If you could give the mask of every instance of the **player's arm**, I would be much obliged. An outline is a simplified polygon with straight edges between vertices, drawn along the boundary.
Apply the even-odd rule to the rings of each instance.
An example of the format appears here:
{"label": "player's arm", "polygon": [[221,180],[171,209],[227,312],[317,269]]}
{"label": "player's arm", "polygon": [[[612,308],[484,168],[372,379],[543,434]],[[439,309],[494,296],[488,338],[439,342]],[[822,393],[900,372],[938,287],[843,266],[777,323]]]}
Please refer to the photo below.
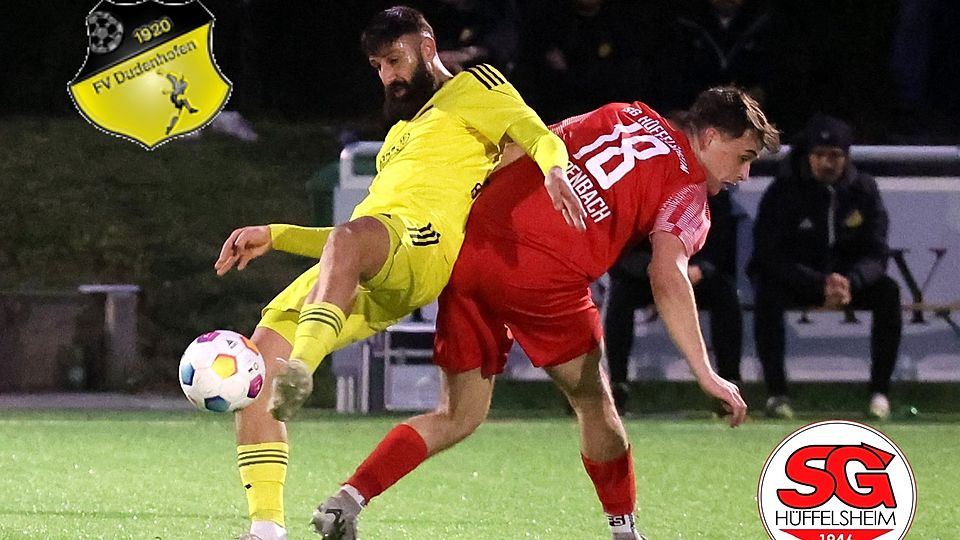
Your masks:
{"label": "player's arm", "polygon": [[585,230],[586,212],[579,198],[574,192],[566,175],[566,168],[569,157],[566,148],[561,139],[547,128],[537,115],[522,116],[511,124],[507,131],[507,136],[533,158],[544,173],[544,185],[550,195],[554,208],[562,213],[567,223],[580,231]]}
{"label": "player's arm", "polygon": [[747,407],[735,385],[719,377],[711,367],[700,327],[692,286],[687,276],[688,255],[686,246],[680,238],[668,232],[656,231],[651,236],[653,255],[648,269],[653,293],[659,315],[672,339],[684,357],[700,386],[708,394],[721,400],[731,415],[729,422],[732,427],[736,427],[745,419]]}
{"label": "player's arm", "polygon": [[566,148],[562,140],[550,130],[533,110],[525,104],[517,91],[496,69],[485,64],[466,70],[473,78],[467,80],[467,90],[459,109],[464,120],[492,142],[501,146],[512,140],[534,160],[545,176],[544,184],[557,210],[562,212],[568,224],[580,230],[585,230],[586,211],[569,184],[565,172],[569,158]]}
{"label": "player's arm", "polygon": [[251,260],[264,254],[272,249],[309,257],[319,259],[331,228],[315,228],[281,224],[250,226],[234,230],[222,246],[219,257],[214,266],[218,275],[223,275],[236,265],[238,270],[243,270]]}

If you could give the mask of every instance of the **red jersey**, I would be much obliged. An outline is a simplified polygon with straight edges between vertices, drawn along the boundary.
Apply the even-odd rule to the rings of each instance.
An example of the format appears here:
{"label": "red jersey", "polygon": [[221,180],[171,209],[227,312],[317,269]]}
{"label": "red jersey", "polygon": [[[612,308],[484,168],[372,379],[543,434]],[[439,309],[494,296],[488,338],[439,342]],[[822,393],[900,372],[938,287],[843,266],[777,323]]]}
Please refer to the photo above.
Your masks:
{"label": "red jersey", "polygon": [[571,158],[566,174],[587,212],[587,231],[582,233],[568,226],[553,205],[543,185],[543,175],[535,163],[526,156],[505,167],[492,176],[474,205],[467,226],[467,242],[501,239],[542,250],[556,258],[572,271],[592,281],[607,271],[627,245],[636,242],[659,229],[679,236],[690,256],[702,247],[710,224],[704,171],[695,158],[687,137],[644,103],[611,104],[551,127],[565,143]]}

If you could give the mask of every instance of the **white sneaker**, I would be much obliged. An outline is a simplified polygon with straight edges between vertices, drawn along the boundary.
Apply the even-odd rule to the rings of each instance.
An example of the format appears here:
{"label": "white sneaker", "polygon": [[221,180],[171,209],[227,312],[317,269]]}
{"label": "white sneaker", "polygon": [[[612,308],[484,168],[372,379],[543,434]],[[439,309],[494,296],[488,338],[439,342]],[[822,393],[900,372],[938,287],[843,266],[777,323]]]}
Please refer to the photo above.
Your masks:
{"label": "white sneaker", "polygon": [[872,394],[869,404],[869,413],[872,418],[879,420],[885,420],[889,419],[891,413],[889,400],[886,395],[879,393]]}

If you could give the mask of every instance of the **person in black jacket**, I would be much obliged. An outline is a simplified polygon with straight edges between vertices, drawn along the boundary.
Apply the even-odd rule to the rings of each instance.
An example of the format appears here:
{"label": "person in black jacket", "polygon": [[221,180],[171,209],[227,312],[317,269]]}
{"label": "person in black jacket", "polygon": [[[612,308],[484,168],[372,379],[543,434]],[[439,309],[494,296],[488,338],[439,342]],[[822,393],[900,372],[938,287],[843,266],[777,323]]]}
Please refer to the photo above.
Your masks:
{"label": "person in black jacket", "polygon": [[771,416],[792,417],[793,411],[789,402],[784,367],[785,345],[784,310],[789,307],[813,307],[867,309],[872,311],[870,399],[869,411],[874,418],[885,419],[891,414],[887,396],[901,338],[902,322],[899,285],[886,274],[888,217],[875,180],[855,167],[848,157],[853,131],[846,123],[826,115],[817,115],[808,122],[789,158],[784,173],[778,176],[762,197],[754,227],[754,252],[748,268],[755,292],[755,333],[757,353],[763,368],[768,394],[767,411]]}
{"label": "person in black jacket", "polygon": [[669,27],[664,40],[657,48],[654,90],[656,97],[654,103],[667,110],[686,108],[702,90],[714,85],[734,83],[747,89],[751,96],[761,102],[765,101],[776,70],[775,52],[777,41],[771,11],[766,0],[689,0],[680,3],[679,14]]}
{"label": "person in black jacket", "polygon": [[[697,306],[708,309],[710,314],[710,336],[718,373],[722,378],[735,382],[740,380],[740,364],[742,349],[742,314],[736,286],[736,232],[737,222],[729,192],[723,191],[709,198],[711,225],[704,247],[689,260],[688,276],[694,289]],[[610,280],[604,316],[605,345],[614,400],[617,410],[623,415],[629,397],[628,364],[634,336],[634,311],[653,304],[654,300],[647,268],[651,259],[650,242],[644,242],[634,247],[626,249],[608,273]]]}

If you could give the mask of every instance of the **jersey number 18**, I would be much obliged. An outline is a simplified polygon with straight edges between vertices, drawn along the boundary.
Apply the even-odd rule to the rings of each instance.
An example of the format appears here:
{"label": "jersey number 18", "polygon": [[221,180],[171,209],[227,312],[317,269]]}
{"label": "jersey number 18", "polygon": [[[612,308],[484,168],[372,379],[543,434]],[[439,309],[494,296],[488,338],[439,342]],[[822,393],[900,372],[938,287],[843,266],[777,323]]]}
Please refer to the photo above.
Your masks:
{"label": "jersey number 18", "polygon": [[[587,170],[596,180],[602,189],[607,190],[631,171],[638,161],[643,161],[659,155],[670,153],[670,148],[658,138],[652,135],[631,135],[642,128],[641,124],[634,123],[627,126],[616,124],[612,132],[601,136],[591,143],[584,146],[572,156],[579,159],[607,143],[611,143],[588,159],[584,165]],[[622,162],[607,173],[604,166],[616,156],[622,156]]]}

